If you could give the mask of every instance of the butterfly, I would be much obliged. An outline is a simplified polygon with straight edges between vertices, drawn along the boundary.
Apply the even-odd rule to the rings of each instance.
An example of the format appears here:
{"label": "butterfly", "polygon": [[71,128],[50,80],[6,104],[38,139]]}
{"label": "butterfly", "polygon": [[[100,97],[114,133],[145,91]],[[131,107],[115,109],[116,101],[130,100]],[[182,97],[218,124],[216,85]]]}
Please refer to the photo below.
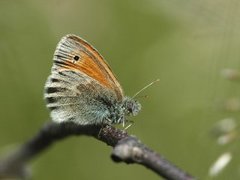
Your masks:
{"label": "butterfly", "polygon": [[55,122],[74,122],[80,125],[91,125],[114,124],[118,124],[122,123],[124,125],[127,121],[126,116],[133,115],[131,116],[136,116],[141,109],[141,104],[134,99],[126,96],[124,96],[123,89],[113,73],[110,67],[98,51],[86,41],[76,35],[70,34],[63,37],[58,44],[55,51],[53,59],[53,64],[50,76],[49,76],[45,85],[45,90],[44,97],[46,101],[48,109],[50,109],[51,118]]}

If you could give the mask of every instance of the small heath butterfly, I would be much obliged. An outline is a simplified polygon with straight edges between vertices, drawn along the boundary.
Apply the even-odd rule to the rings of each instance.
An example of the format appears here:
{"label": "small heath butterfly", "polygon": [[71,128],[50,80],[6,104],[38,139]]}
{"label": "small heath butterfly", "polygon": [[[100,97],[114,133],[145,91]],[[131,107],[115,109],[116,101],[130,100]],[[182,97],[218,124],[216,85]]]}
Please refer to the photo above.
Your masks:
{"label": "small heath butterfly", "polygon": [[48,78],[45,87],[45,92],[44,97],[51,112],[51,117],[54,122],[67,122],[71,121],[81,125],[121,124],[127,123],[126,116],[130,115],[135,116],[141,110],[141,106],[139,102],[132,98],[124,96],[121,86],[107,63],[97,50],[84,40],[78,36],[70,34],[63,37],[58,44],[55,51],[53,59],[53,65],[51,70],[51,74]]}

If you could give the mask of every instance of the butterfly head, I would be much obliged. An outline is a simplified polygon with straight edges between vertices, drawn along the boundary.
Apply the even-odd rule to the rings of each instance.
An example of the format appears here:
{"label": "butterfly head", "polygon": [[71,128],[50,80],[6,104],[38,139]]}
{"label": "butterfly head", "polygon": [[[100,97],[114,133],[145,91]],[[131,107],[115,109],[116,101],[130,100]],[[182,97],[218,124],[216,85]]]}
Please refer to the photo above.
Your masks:
{"label": "butterfly head", "polygon": [[135,116],[138,114],[141,109],[141,104],[137,101],[134,99],[129,97],[125,97],[123,101],[124,114],[126,115],[130,115]]}

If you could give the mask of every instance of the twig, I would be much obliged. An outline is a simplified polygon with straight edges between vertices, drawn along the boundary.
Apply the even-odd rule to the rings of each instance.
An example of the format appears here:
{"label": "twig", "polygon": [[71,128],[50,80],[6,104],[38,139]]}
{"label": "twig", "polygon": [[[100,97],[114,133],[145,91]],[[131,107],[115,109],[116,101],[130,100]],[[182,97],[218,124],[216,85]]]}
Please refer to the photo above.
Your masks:
{"label": "twig", "polygon": [[129,135],[124,131],[108,125],[100,126],[78,126],[73,123],[67,123],[57,124],[52,122],[47,124],[40,130],[38,134],[31,139],[31,140],[24,144],[17,150],[0,161],[0,179],[5,178],[20,178],[25,179],[29,176],[26,168],[27,162],[42,152],[46,149],[53,143],[57,141],[72,135],[85,135],[92,136],[101,141],[113,147],[112,159],[116,162],[136,163],[141,164],[148,168],[152,170],[161,176],[167,179],[178,180],[190,180],[195,179],[190,175],[183,171],[178,168],[165,159],[160,155],[153,151],[148,148],[143,144],[135,137]]}

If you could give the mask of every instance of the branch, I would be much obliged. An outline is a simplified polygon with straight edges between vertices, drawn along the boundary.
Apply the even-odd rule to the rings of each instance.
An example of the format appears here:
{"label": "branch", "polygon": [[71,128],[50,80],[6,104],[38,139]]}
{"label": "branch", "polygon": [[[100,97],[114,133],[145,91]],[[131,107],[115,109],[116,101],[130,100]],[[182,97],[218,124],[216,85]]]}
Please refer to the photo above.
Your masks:
{"label": "branch", "polygon": [[86,135],[91,136],[113,147],[113,151],[111,156],[113,161],[118,162],[134,163],[141,164],[146,167],[153,171],[159,175],[167,179],[176,180],[190,180],[195,179],[190,175],[183,171],[178,168],[165,159],[163,157],[147,147],[143,144],[135,137],[129,135],[124,131],[108,125],[100,126],[78,126],[74,123],[63,123],[59,124],[51,122],[42,127],[38,134],[29,141],[24,144],[15,151],[0,161],[0,179],[5,178],[19,178],[26,179],[29,175],[26,166],[28,161],[32,159],[37,155],[38,155],[46,149],[50,147],[50,145],[57,141],[72,135]]}

